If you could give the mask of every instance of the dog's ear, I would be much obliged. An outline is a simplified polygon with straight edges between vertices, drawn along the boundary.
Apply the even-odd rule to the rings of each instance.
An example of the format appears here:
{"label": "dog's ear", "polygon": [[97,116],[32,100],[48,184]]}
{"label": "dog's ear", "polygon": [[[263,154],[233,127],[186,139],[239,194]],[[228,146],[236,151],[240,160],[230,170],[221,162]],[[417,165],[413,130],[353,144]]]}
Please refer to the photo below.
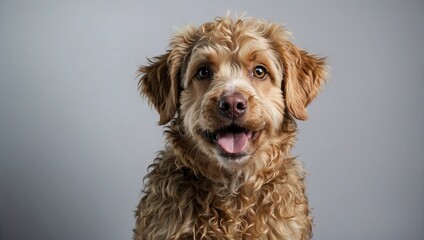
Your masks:
{"label": "dog's ear", "polygon": [[142,76],[139,81],[139,90],[142,95],[146,97],[151,105],[159,112],[160,116],[159,124],[163,125],[169,122],[174,116],[177,110],[179,94],[179,84],[176,76],[171,75],[170,68],[171,61],[170,57],[171,53],[169,50],[168,53],[148,60],[150,65],[140,67],[139,71]]}
{"label": "dog's ear", "polygon": [[189,59],[190,51],[198,38],[198,37],[195,27],[187,27],[186,29],[177,34],[171,39],[170,46],[171,49],[167,53],[149,60],[149,65],[140,67],[139,70],[141,77],[139,81],[139,92],[148,99],[150,105],[151,105],[159,112],[160,116],[159,125],[164,125],[171,121],[177,112],[179,106],[180,86],[182,66],[186,63],[187,59]]}
{"label": "dog's ear", "polygon": [[290,113],[296,118],[300,120],[306,120],[308,116],[306,109],[307,105],[317,96],[327,76],[327,68],[325,62],[325,58],[319,58],[304,51],[287,41],[282,50],[284,70],[283,71],[284,80],[283,85],[283,89],[286,105]]}

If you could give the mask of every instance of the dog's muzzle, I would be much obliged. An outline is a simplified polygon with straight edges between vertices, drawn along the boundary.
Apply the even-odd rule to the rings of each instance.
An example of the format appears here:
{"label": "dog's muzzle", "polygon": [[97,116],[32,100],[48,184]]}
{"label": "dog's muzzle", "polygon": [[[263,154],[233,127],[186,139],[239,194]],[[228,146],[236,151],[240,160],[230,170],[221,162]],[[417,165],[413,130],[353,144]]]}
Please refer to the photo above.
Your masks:
{"label": "dog's muzzle", "polygon": [[228,124],[218,129],[211,131],[202,131],[203,136],[211,142],[216,145],[221,155],[227,157],[236,158],[241,157],[247,154],[246,151],[250,140],[255,140],[258,135],[258,131],[247,128],[243,126],[243,118],[248,111],[248,103],[246,99],[242,94],[236,92],[230,95],[224,95],[219,98],[217,105],[217,109],[222,118],[222,122],[228,122]]}

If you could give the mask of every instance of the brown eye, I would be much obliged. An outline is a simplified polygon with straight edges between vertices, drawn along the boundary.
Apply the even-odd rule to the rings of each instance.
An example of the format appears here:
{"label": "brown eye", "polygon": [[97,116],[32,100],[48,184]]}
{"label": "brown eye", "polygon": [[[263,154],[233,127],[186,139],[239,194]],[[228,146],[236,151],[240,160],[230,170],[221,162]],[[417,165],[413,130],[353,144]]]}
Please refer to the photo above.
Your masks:
{"label": "brown eye", "polygon": [[262,66],[258,65],[260,66],[256,66],[253,71],[253,75],[257,78],[261,79],[265,79],[266,78],[268,74],[266,68]]}
{"label": "brown eye", "polygon": [[211,77],[212,73],[210,69],[204,66],[203,66],[198,69],[196,74],[196,78],[200,80],[206,79],[210,77]]}

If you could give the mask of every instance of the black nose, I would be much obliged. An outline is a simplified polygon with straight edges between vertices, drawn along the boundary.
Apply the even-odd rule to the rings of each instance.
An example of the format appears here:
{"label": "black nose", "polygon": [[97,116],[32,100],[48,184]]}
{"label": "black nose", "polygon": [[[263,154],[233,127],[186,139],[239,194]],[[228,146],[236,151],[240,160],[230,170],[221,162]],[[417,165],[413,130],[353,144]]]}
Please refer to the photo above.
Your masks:
{"label": "black nose", "polygon": [[219,111],[221,115],[227,118],[235,119],[241,117],[245,112],[247,108],[247,102],[245,98],[239,93],[234,93],[234,94],[226,96],[222,96],[218,102],[218,105]]}

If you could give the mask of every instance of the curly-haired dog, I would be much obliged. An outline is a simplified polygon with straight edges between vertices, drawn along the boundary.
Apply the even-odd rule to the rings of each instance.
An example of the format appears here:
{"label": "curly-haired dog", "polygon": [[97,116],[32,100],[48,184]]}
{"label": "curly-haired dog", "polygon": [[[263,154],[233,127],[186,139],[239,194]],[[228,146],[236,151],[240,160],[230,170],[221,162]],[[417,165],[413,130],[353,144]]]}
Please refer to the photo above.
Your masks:
{"label": "curly-haired dog", "polygon": [[312,234],[312,220],[305,191],[305,173],[300,163],[289,154],[297,133],[294,117],[304,121],[307,117],[306,106],[316,97],[326,76],[326,66],[324,60],[301,50],[290,42],[289,35],[282,26],[256,19],[235,19],[223,17],[197,27],[190,27],[175,35],[170,42],[170,51],[151,60],[149,65],[140,68],[141,77],[139,83],[140,91],[160,114],[160,125],[168,124],[166,131],[167,146],[156,158],[145,178],[145,187],[136,214],[135,239],[310,239]]}

